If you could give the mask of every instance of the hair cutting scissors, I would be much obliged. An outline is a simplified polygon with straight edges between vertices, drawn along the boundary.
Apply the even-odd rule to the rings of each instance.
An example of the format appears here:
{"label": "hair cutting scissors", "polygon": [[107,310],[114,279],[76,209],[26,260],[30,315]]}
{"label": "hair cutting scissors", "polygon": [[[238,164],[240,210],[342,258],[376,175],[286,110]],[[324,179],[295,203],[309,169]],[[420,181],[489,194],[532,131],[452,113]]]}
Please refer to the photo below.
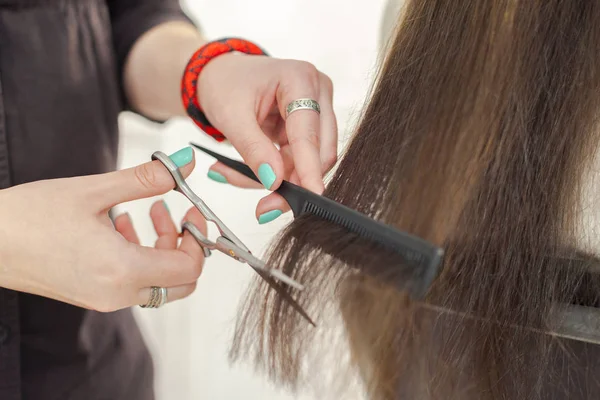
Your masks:
{"label": "hair cutting scissors", "polygon": [[175,182],[175,190],[183,194],[200,212],[206,220],[215,223],[220,233],[216,240],[212,241],[202,234],[200,230],[190,221],[182,223],[182,231],[188,231],[203,249],[205,257],[209,257],[212,249],[218,251],[238,261],[249,265],[298,312],[313,325],[316,325],[304,310],[291,296],[281,283],[299,290],[305,289],[302,285],[279,270],[268,266],[261,260],[254,256],[238,237],[228,228],[206,204],[187,184],[177,166],[165,153],[158,151],[152,155],[152,159],[160,161],[170,173]]}

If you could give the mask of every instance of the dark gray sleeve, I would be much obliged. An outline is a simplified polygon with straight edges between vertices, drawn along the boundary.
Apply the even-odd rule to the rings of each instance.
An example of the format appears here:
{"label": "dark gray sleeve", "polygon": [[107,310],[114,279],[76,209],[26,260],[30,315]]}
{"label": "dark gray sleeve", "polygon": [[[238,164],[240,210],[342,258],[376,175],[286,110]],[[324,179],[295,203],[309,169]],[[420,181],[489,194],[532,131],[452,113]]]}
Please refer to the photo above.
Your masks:
{"label": "dark gray sleeve", "polygon": [[140,37],[146,32],[152,28],[162,23],[172,21],[185,21],[193,24],[192,20],[188,17],[182,9],[178,0],[108,0],[108,4],[112,27],[112,31],[115,49],[121,71],[131,48]]}

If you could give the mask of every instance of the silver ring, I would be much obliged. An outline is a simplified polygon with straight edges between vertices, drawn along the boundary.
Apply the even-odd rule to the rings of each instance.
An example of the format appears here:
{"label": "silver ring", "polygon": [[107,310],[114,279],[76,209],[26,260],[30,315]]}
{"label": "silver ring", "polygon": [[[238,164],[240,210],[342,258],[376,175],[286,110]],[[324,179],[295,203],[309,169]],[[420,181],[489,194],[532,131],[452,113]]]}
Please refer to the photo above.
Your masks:
{"label": "silver ring", "polygon": [[150,294],[148,302],[144,305],[140,305],[140,307],[145,308],[158,308],[164,305],[167,301],[167,290],[166,288],[154,286],[150,288]]}
{"label": "silver ring", "polygon": [[163,287],[160,288],[161,297],[161,301],[158,307],[162,307],[163,305],[167,303],[167,289]]}
{"label": "silver ring", "polygon": [[299,110],[311,110],[316,112],[320,115],[320,106],[318,102],[312,99],[308,98],[301,98],[303,99],[298,99],[291,102],[287,105],[286,110],[286,118],[292,113]]}

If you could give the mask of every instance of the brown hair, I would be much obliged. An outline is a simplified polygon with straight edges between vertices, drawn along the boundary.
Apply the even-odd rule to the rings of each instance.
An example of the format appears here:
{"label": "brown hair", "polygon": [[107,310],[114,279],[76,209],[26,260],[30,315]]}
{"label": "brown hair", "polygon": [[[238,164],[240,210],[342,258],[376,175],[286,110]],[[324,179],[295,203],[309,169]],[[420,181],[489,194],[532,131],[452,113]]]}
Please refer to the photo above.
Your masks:
{"label": "brown hair", "polygon": [[[581,238],[581,198],[598,146],[597,116],[600,104],[600,2],[583,0],[413,0],[408,5],[357,130],[324,195],[375,218],[445,247],[446,254],[443,269],[423,303],[412,301],[392,284],[399,261],[396,256],[314,216],[300,217],[287,227],[271,247],[269,264],[285,266],[285,271],[308,287],[308,291],[293,294],[317,321],[318,328],[311,327],[263,283],[252,285],[237,324],[231,357],[251,356],[276,382],[294,388],[312,381],[320,385],[321,398],[330,398],[321,391],[344,388],[358,375],[371,399],[531,399],[600,397],[600,351],[593,357],[585,356],[591,347],[539,333],[559,322],[549,317],[559,304],[572,301],[593,255]],[[592,276],[587,283],[600,292],[600,283]]]}

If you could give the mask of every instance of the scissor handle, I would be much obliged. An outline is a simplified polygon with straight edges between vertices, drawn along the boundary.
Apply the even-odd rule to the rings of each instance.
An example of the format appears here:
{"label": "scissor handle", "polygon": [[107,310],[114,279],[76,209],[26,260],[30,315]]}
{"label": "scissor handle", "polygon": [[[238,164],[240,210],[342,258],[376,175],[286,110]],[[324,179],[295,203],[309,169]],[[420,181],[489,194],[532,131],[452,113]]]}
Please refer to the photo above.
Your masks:
{"label": "scissor handle", "polygon": [[193,223],[187,221],[182,224],[182,231],[187,231],[191,234],[201,247],[204,253],[205,259],[211,255],[211,250],[216,248],[216,243],[211,241],[205,236],[201,232]]}
{"label": "scissor handle", "polygon": [[[182,230],[187,231],[192,235],[202,248],[206,258],[211,255],[211,250],[218,250],[241,262],[248,264],[274,287],[280,293],[282,289],[271,279],[276,277],[279,281],[303,291],[303,286],[277,269],[268,268],[264,263],[252,255],[248,249],[220,220],[212,210],[206,205],[202,199],[197,196],[187,184],[176,164],[163,152],[158,151],[152,154],[152,159],[160,161],[167,169],[175,181],[175,190],[181,193],[199,210],[206,220],[214,223],[222,235],[214,242],[210,240],[192,223],[187,221],[182,224]],[[307,318],[310,322],[314,324],[298,304],[292,299],[286,299]]]}
{"label": "scissor handle", "polygon": [[152,156],[152,159],[160,161],[167,169],[175,181],[175,190],[183,194],[200,212],[206,220],[214,223],[221,234],[243,249],[249,251],[243,243],[217,216],[200,197],[196,195],[193,191],[187,184],[176,164],[164,153],[160,151],[155,151]]}
{"label": "scissor handle", "polygon": [[211,254],[211,250],[218,250],[241,262],[246,263],[247,261],[244,257],[240,257],[236,252],[237,251],[244,252],[244,250],[233,250],[239,247],[232,242],[222,236],[217,238],[215,243],[202,234],[202,233],[192,222],[187,221],[182,224],[182,231],[188,231],[203,249],[205,257],[209,257]]}

